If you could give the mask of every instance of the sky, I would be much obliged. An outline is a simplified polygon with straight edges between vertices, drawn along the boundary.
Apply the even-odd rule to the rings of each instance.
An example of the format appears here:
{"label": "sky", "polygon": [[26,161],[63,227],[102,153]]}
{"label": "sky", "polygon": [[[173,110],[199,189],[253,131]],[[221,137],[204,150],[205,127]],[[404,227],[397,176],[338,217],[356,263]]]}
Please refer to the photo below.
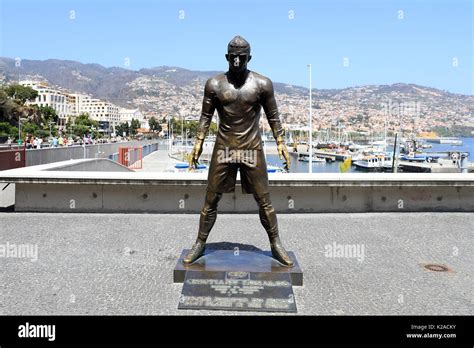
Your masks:
{"label": "sky", "polygon": [[197,70],[223,71],[228,67],[224,56],[229,41],[236,35],[241,35],[250,42],[253,56],[248,68],[270,77],[273,81],[309,87],[308,63],[312,65],[312,88],[341,88],[373,84],[412,83],[474,96],[473,43],[474,0],[237,0],[215,1],[207,0],[81,0],[0,0],[0,56],[25,59],[65,59],[88,63],[97,63],[108,67],[117,66],[135,70],[165,65]]}

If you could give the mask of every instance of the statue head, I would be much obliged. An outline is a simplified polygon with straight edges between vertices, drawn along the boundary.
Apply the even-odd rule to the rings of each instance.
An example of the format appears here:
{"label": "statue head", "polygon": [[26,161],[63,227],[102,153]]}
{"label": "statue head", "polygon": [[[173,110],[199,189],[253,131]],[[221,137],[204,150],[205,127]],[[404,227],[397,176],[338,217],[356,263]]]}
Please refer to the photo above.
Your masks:
{"label": "statue head", "polygon": [[239,72],[247,70],[247,63],[251,60],[250,49],[250,45],[245,39],[240,36],[236,36],[228,43],[228,53],[225,55],[226,59],[229,63],[229,70],[235,72]]}

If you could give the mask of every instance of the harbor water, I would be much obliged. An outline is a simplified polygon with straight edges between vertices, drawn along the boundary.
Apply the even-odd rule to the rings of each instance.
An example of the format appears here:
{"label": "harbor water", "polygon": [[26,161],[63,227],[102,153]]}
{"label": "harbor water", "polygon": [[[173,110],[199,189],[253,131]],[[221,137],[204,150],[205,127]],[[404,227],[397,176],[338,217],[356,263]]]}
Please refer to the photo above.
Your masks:
{"label": "harbor water", "polygon": [[[431,143],[432,147],[424,150],[424,152],[445,152],[450,151],[469,152],[469,162],[474,162],[474,138],[460,138],[464,144],[457,146],[447,144]],[[313,173],[329,173],[340,172],[339,165],[343,162],[338,161],[330,163],[313,163]],[[292,156],[292,162],[290,168],[290,172],[295,173],[307,173],[309,170],[309,163],[296,160],[296,157]],[[279,159],[279,156],[274,154],[267,154],[267,165],[282,166],[283,161]],[[360,172],[354,166],[350,166],[349,172]],[[291,147],[287,150],[291,151]]]}

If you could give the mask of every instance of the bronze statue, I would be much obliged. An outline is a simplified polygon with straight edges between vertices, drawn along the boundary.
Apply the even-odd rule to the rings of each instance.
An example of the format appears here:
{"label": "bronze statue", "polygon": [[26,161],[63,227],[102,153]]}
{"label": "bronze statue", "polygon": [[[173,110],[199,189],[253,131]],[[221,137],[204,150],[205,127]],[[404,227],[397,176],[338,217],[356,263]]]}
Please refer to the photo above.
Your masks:
{"label": "bronze statue", "polygon": [[217,205],[223,193],[234,191],[237,172],[239,168],[243,193],[252,193],[259,207],[260,220],[269,237],[273,256],[281,263],[290,267],[293,263],[280,241],[276,214],[270,200],[267,169],[259,128],[260,113],[262,106],[277,143],[280,159],[285,158],[285,170],[289,170],[290,158],[284,142],[283,134],[271,80],[257,73],[247,69],[247,64],[251,59],[249,42],[237,35],[228,43],[228,52],[225,56],[229,64],[229,70],[206,81],[201,117],[198,128],[196,141],[189,159],[190,168],[195,167],[202,152],[202,146],[215,110],[217,109],[219,120],[218,134],[216,139],[208,174],[208,183],[205,200],[200,216],[198,237],[191,250],[183,261],[186,265],[192,263],[203,255],[206,241],[217,217]]}

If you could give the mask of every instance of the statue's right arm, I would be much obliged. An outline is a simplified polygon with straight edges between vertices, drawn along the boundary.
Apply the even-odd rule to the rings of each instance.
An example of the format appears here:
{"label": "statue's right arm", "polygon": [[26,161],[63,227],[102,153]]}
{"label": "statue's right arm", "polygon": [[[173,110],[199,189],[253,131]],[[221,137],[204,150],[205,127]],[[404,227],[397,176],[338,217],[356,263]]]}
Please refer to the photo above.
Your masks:
{"label": "statue's right arm", "polygon": [[214,100],[215,102],[215,93],[213,83],[214,83],[212,78],[208,79],[205,86],[204,95],[202,106],[202,110],[200,119],[197,130],[197,140],[201,140],[203,141],[207,133],[210,126],[215,109]]}
{"label": "statue's right arm", "polygon": [[194,147],[189,157],[189,165],[190,169],[197,167],[198,161],[200,156],[202,152],[202,148],[204,141],[206,135],[210,126],[215,109],[214,101],[215,99],[215,93],[213,85],[213,81],[214,80],[210,79],[206,82],[203,101],[202,106],[202,111],[198,126],[197,131],[196,139]]}

